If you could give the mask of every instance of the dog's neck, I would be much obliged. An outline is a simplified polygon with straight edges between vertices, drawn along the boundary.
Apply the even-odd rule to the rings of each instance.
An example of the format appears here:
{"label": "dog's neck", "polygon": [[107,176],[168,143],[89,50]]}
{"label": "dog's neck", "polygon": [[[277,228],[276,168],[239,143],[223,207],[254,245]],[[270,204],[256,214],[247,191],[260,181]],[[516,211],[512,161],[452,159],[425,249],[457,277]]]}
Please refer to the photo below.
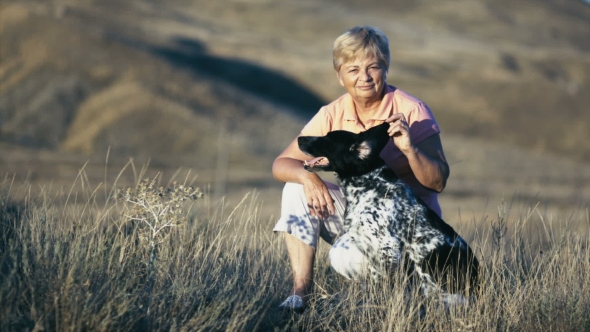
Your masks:
{"label": "dog's neck", "polygon": [[373,159],[361,165],[354,166],[350,165],[343,169],[334,171],[336,175],[339,180],[345,180],[357,177],[362,177],[375,172],[375,170],[380,169],[387,164],[380,158],[376,159]]}
{"label": "dog's neck", "polygon": [[337,172],[337,177],[339,181],[341,186],[366,186],[368,178],[370,182],[374,182],[380,179],[389,182],[393,182],[398,179],[397,175],[383,162],[382,165],[368,172],[361,174],[348,175],[346,174],[342,175]]}

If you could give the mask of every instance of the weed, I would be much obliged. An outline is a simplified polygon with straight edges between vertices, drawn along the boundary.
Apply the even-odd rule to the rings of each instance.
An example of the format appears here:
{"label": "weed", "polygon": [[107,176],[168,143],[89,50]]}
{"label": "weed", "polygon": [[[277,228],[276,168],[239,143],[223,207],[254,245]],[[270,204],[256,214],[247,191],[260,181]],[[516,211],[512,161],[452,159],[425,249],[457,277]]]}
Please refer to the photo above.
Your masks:
{"label": "weed", "polygon": [[150,312],[155,274],[155,261],[157,257],[158,247],[169,236],[171,228],[182,226],[186,221],[185,211],[183,209],[183,202],[196,200],[204,196],[199,188],[195,188],[174,182],[172,188],[157,187],[158,176],[152,179],[145,179],[132,188],[131,187],[118,191],[118,200],[126,204],[122,214],[125,218],[132,222],[141,245],[149,254],[148,274],[145,288],[146,296],[146,317],[150,317]]}

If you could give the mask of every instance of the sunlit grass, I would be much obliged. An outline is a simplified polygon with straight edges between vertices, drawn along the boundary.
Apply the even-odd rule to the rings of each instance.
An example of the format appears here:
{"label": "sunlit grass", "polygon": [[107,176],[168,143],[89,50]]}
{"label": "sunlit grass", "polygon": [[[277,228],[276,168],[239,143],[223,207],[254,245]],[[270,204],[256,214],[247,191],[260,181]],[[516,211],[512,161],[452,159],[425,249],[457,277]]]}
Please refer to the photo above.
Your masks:
{"label": "sunlit grass", "polygon": [[[447,312],[404,289],[402,276],[391,282],[367,287],[344,280],[331,269],[326,258],[328,245],[321,245],[317,256],[315,294],[303,315],[280,312],[276,307],[288,294],[291,284],[289,264],[281,237],[271,232],[274,221],[260,215],[261,203],[254,192],[245,196],[241,202],[230,206],[204,199],[179,202],[183,218],[176,219],[154,246],[143,240],[146,228],[131,218],[129,201],[116,201],[115,188],[93,187],[80,176],[66,200],[57,199],[48,192],[32,195],[34,188],[14,188],[7,179],[2,186],[0,200],[0,331],[98,331],[199,331],[271,331],[275,330],[334,331],[590,331],[590,258],[587,211],[577,212],[565,220],[541,214],[534,208],[515,212],[500,201],[497,215],[489,216],[461,229],[479,257],[482,267],[482,288],[476,304]],[[142,186],[139,180],[136,189],[147,193],[157,187]],[[420,318],[420,308],[426,308],[426,317]],[[105,194],[107,203],[95,196]]]}

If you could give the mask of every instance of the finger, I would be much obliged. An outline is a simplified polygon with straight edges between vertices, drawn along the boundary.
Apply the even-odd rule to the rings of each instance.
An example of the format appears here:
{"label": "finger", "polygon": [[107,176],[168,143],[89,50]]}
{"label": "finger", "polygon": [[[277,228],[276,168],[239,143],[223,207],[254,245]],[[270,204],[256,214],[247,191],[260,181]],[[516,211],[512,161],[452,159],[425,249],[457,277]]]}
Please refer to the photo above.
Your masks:
{"label": "finger", "polygon": [[308,208],[311,215],[316,217],[318,216],[316,210],[315,205],[317,205],[318,204],[314,204],[313,201],[309,201],[311,202],[308,202]]}
{"label": "finger", "polygon": [[324,209],[325,203],[324,201],[323,203],[321,198],[313,198],[312,201],[310,208],[310,211],[312,211],[312,215],[318,217],[324,217],[325,214]]}
{"label": "finger", "polygon": [[404,117],[403,113],[398,113],[391,115],[387,120],[386,118],[385,122],[392,123],[397,122],[400,118]]}
{"label": "finger", "polygon": [[387,131],[389,135],[393,137],[395,135],[401,133],[401,124],[398,122],[391,124]]}
{"label": "finger", "polygon": [[328,212],[333,215],[335,214],[335,211],[334,200],[330,194],[328,192],[325,197],[326,199]]}
{"label": "finger", "polygon": [[328,212],[327,203],[322,195],[318,199],[318,206],[317,211],[318,211],[320,216],[325,217],[329,216],[328,215]]}
{"label": "finger", "polygon": [[401,120],[394,123],[391,123],[389,129],[388,127],[388,132],[391,136],[395,133],[409,133],[409,126],[405,120]]}

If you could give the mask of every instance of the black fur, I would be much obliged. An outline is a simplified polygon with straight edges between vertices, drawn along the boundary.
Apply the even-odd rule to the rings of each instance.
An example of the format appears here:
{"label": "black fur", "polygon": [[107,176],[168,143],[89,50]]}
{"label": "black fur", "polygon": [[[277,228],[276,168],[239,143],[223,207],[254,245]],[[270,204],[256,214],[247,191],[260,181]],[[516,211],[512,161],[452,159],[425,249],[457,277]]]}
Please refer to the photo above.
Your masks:
{"label": "black fur", "polygon": [[[336,173],[347,204],[344,219],[344,228],[360,250],[375,266],[371,267],[372,276],[376,277],[380,275],[378,266],[410,266],[409,271],[418,275],[424,296],[439,292],[446,296],[444,302],[454,302],[457,298],[451,295],[460,295],[462,300],[467,300],[473,295],[478,286],[478,261],[467,243],[446,223],[419,198],[415,195],[408,185],[397,177],[395,173],[387,167],[379,155],[390,138],[387,133],[388,122],[358,134],[345,131],[334,131],[320,137],[298,137],[298,143],[301,150],[312,157],[325,157],[329,163],[313,163],[305,167],[311,171],[332,171]],[[382,244],[376,248],[375,244]]]}

